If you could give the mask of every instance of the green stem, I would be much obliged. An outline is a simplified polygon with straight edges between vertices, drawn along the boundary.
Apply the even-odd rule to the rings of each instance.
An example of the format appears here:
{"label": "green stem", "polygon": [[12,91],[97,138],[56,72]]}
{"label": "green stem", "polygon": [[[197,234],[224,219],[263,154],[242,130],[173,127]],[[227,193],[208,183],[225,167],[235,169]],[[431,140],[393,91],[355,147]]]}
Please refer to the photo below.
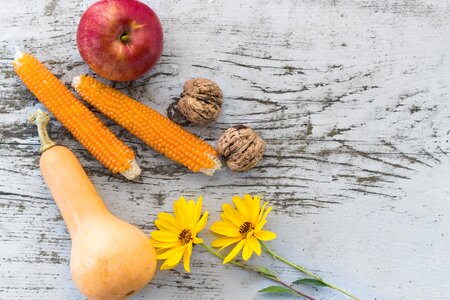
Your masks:
{"label": "green stem", "polygon": [[130,42],[130,35],[127,33],[125,32],[121,34],[120,37],[121,42],[125,43],[125,44]]}
{"label": "green stem", "polygon": [[321,278],[313,273],[302,266],[296,264],[282,257],[267,247],[263,241],[259,241],[268,254],[272,256],[272,257],[281,261],[293,267],[315,279],[319,281],[323,284],[346,295],[351,298],[356,300],[360,300],[360,299],[346,291],[340,288],[339,288],[332,284],[325,281]]}
{"label": "green stem", "polygon": [[[315,299],[301,292],[295,288],[291,286],[276,275],[263,272],[263,271],[246,264],[240,263],[234,260],[230,260],[229,263],[252,272],[254,272],[273,281],[277,282],[282,285],[289,289],[297,295],[309,300],[315,300]],[[201,246],[210,253],[215,256],[223,260],[224,256],[208,246],[202,243],[203,244],[198,244]]]}

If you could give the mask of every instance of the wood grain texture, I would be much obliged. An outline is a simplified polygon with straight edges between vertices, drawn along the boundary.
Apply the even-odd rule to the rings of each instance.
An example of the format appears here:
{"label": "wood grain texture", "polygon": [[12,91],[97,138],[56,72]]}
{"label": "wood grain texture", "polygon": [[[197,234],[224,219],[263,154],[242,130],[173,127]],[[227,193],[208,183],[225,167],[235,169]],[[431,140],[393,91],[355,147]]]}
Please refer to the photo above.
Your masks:
{"label": "wood grain texture", "polygon": [[[365,299],[447,299],[450,292],[449,222],[450,208],[450,113],[450,39],[450,4],[446,1],[418,0],[377,1],[311,0],[206,1],[198,0],[145,1],[160,15],[165,35],[164,55],[156,68],[139,80],[113,85],[129,95],[164,113],[169,103],[179,96],[184,81],[193,77],[205,77],[216,81],[224,91],[223,111],[217,123],[203,128],[193,127],[188,129],[214,144],[224,129],[236,124],[249,124],[267,140],[266,156],[255,169],[245,174],[234,174],[224,168],[212,178],[190,173],[155,152],[112,122],[104,120],[135,151],[144,173],[138,182],[129,183],[111,174],[84,150],[57,121],[52,121],[51,132],[54,139],[74,150],[111,211],[149,234],[158,211],[172,211],[172,201],[181,195],[192,197],[203,195],[205,208],[211,213],[210,224],[217,218],[221,205],[235,194],[258,193],[275,207],[266,227],[278,233],[278,239],[269,244],[288,258],[302,263],[330,281]],[[32,52],[68,85],[74,76],[91,72],[78,54],[75,41],[76,27],[82,13],[93,1],[27,0],[0,1],[0,72],[0,299],[82,299],[71,280],[68,266],[70,247],[68,231],[38,171],[38,141],[35,129],[25,124],[27,114],[40,106],[15,75],[10,64],[16,47]],[[155,280],[133,299],[271,299],[266,295],[258,295],[257,291],[268,285],[268,281],[221,263],[200,249],[195,247],[191,274],[185,274],[182,268],[158,273]],[[255,259],[255,263],[267,264],[292,281],[301,275],[265,256]],[[346,299],[333,291],[303,289],[319,299]],[[214,236],[205,230],[204,238],[210,242]]]}

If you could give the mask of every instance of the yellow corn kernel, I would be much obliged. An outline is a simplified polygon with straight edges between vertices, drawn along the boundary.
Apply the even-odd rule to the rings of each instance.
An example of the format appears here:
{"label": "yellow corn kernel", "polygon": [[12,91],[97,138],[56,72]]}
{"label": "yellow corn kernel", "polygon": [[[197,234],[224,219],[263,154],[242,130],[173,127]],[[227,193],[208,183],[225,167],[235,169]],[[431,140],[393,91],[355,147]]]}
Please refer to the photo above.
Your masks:
{"label": "yellow corn kernel", "polygon": [[221,166],[217,151],[210,145],[154,110],[147,106],[139,102],[104,84],[89,76],[82,75],[75,78],[72,84],[75,89],[81,96],[84,100],[92,105],[101,112],[142,140],[151,147],[169,158],[182,164],[194,172],[201,172],[211,176]]}
{"label": "yellow corn kernel", "polygon": [[110,170],[114,173],[120,172],[126,177],[131,180],[138,176],[140,172],[140,168],[134,160],[134,154],[132,150],[115,136],[104,124],[65,87],[51,72],[32,55],[23,53],[18,51],[13,62],[14,69],[24,83],[28,88],[38,99],[72,134],[91,154]]}

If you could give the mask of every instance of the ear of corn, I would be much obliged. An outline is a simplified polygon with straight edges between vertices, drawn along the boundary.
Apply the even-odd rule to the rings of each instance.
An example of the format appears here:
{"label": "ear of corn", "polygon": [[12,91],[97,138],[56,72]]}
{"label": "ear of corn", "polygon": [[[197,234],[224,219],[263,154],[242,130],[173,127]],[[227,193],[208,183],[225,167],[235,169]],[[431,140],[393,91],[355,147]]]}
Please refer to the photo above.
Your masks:
{"label": "ear of corn", "polygon": [[134,154],[132,150],[122,142],[85,106],[42,64],[32,55],[23,53],[18,51],[15,59],[13,63],[15,71],[30,90],[44,105],[73,135],[92,155],[114,173],[119,172],[130,180],[136,178],[140,173],[140,168],[134,160]]}
{"label": "ear of corn", "polygon": [[201,172],[211,176],[221,166],[217,151],[211,146],[194,135],[154,110],[139,102],[104,84],[89,76],[82,75],[75,78],[72,85],[84,100],[92,105],[104,114],[142,140],[151,147],[169,158],[182,164],[194,172]]}

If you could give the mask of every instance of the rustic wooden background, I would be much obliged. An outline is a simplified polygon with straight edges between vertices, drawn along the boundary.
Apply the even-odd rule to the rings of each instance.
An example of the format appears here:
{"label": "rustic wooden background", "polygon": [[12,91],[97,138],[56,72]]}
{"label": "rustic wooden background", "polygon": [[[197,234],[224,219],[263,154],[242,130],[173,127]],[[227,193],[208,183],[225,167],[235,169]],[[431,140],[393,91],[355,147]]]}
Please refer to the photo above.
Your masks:
{"label": "rustic wooden background", "polygon": [[[257,193],[274,206],[267,227],[278,233],[278,239],[269,244],[280,253],[312,269],[325,278],[365,299],[449,299],[450,287],[450,200],[450,104],[449,100],[450,62],[450,2],[443,0],[321,0],[263,0],[247,1],[158,0],[146,1],[160,16],[165,32],[165,53],[156,68],[138,81],[114,85],[126,93],[162,112],[179,96],[184,81],[193,77],[208,77],[222,86],[226,98],[218,123],[204,128],[187,128],[214,144],[223,130],[234,124],[249,124],[267,140],[267,152],[260,166],[245,174],[236,174],[224,169],[212,178],[189,172],[158,154],[109,120],[108,125],[136,151],[143,173],[139,181],[132,184],[112,175],[88,154],[56,120],[52,121],[51,132],[54,139],[74,150],[112,213],[150,233],[158,211],[172,211],[172,201],[182,195],[191,197],[204,196],[206,209],[211,213],[210,224],[217,219],[221,204],[235,194]],[[27,115],[40,106],[12,71],[11,62],[16,47],[35,54],[67,85],[77,74],[90,72],[76,49],[75,35],[80,16],[93,1],[27,0],[0,0],[0,243],[0,299],[83,299],[70,279],[69,267],[70,239],[62,219],[40,175],[38,167],[38,142],[36,130],[25,122]],[[256,293],[271,282],[219,262],[201,249],[195,248],[191,274],[186,274],[181,268],[158,273],[155,280],[133,299],[267,299],[272,297]],[[256,258],[253,263],[267,264],[290,280],[299,278],[300,274],[266,257]],[[319,299],[346,299],[341,295],[324,289],[303,288]],[[204,239],[211,241],[213,236],[205,230]]]}

